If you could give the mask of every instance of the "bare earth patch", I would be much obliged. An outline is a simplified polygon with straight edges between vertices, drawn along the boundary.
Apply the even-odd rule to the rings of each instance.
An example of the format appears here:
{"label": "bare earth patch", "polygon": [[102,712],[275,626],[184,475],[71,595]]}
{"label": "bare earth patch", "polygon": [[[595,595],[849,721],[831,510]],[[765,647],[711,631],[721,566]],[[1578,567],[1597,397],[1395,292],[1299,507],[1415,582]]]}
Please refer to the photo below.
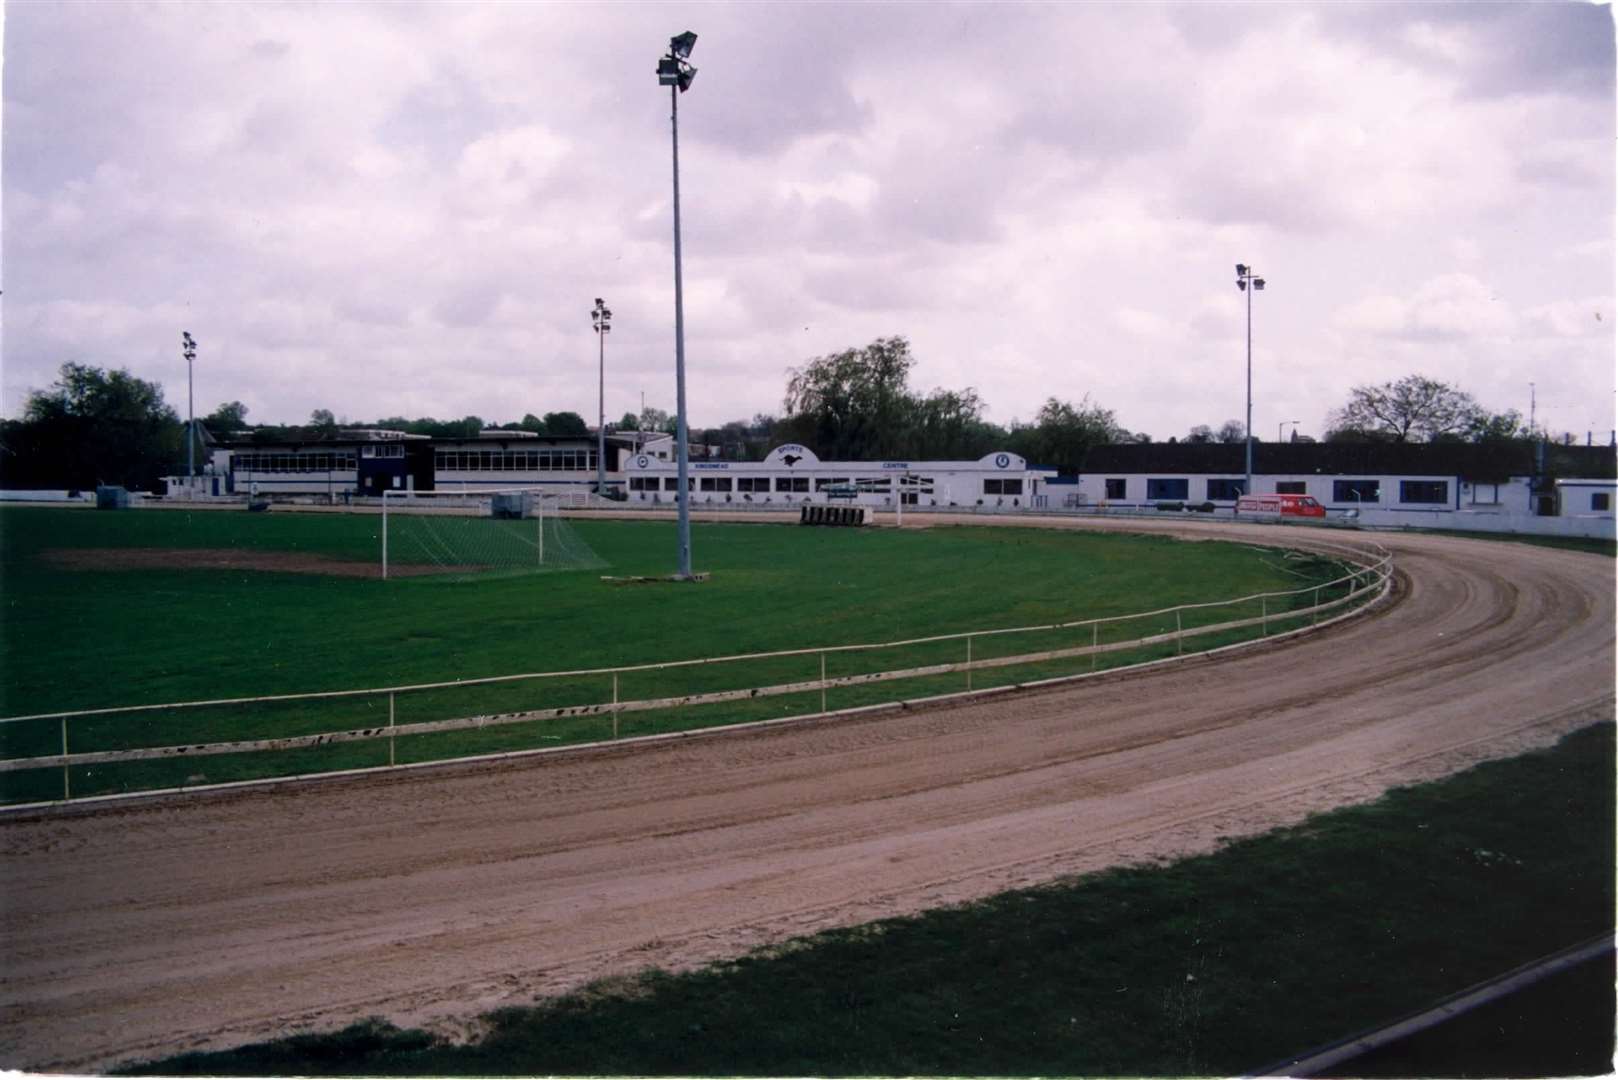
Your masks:
{"label": "bare earth patch", "polygon": [[[195,548],[65,548],[47,550],[40,555],[47,564],[61,569],[101,571],[166,570],[250,570],[361,578],[381,578],[380,563],[353,561],[306,553],[241,549]],[[389,567],[389,577],[475,571],[475,566],[395,565]]]}

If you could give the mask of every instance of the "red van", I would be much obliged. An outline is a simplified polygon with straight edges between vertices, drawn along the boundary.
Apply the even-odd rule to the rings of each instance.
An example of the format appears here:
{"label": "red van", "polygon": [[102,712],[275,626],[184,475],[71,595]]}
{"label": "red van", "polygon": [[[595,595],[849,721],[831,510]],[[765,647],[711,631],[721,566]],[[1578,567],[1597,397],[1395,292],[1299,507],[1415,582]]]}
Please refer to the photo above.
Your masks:
{"label": "red van", "polygon": [[1267,495],[1243,495],[1238,498],[1235,509],[1237,516],[1245,513],[1271,515],[1322,518],[1326,516],[1326,509],[1312,496],[1300,494],[1271,494]]}

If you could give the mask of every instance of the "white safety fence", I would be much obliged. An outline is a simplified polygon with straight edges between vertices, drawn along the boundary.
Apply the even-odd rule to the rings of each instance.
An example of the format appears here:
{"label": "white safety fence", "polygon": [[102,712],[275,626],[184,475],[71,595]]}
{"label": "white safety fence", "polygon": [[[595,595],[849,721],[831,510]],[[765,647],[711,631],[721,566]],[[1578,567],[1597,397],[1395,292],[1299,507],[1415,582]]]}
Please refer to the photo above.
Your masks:
{"label": "white safety fence", "polygon": [[[618,739],[620,718],[627,714],[772,698],[796,694],[819,695],[819,714],[827,713],[827,691],[841,688],[954,674],[965,676],[963,692],[971,694],[973,672],[1088,658],[1088,668],[1014,685],[1045,685],[1099,674],[1101,656],[1172,643],[1174,654],[1105,670],[1111,673],[1183,656],[1188,641],[1258,628],[1257,640],[1304,631],[1346,616],[1388,593],[1394,570],[1391,555],[1378,545],[1344,545],[1317,541],[1309,552],[1338,560],[1347,572],[1331,580],[1303,587],[1109,617],[1031,626],[960,632],[887,642],[809,647],[725,656],[559,671],[548,671],[398,686],[61,711],[0,718],[0,725],[50,724],[59,729],[60,752],[0,759],[0,773],[60,768],[63,800],[72,798],[71,767],[287,750],[387,740],[389,768],[397,764],[396,742],[403,737],[580,717],[598,717],[611,722],[611,738]],[[73,751],[70,724],[203,710],[240,709],[266,705],[321,705],[366,699],[386,702],[386,723],[264,738]],[[554,707],[461,715],[411,722],[398,722],[399,699],[439,692],[464,695],[478,688],[579,679],[600,680],[602,700]],[[634,674],[706,671],[751,663],[818,657],[819,676],[772,683],[631,698],[620,695],[622,680]],[[939,649],[958,646],[957,659],[846,674],[828,674],[828,658],[901,653],[921,647]],[[1010,638],[1056,633],[1068,641],[1055,647],[996,654]],[[1241,607],[1256,607],[1256,613],[1209,623],[1198,622],[1198,613]],[[1115,631],[1131,622],[1147,624],[1148,632],[1119,636]],[[915,698],[895,697],[863,706],[896,705]]]}

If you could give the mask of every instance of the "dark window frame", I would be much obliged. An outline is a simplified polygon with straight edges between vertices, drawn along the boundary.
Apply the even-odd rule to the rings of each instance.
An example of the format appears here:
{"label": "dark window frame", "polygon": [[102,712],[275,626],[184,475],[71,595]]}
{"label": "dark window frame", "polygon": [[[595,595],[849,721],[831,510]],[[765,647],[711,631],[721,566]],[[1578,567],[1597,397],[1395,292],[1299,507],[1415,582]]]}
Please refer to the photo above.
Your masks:
{"label": "dark window frame", "polygon": [[1399,499],[1401,504],[1442,505],[1449,503],[1449,482],[1445,480],[1400,480]]}
{"label": "dark window frame", "polygon": [[1367,503],[1379,503],[1381,497],[1380,480],[1363,478],[1361,479],[1339,479],[1333,481],[1333,489],[1332,502],[1359,505]]}
{"label": "dark window frame", "polygon": [[1146,498],[1148,502],[1165,501],[1186,501],[1189,497],[1189,477],[1149,477],[1147,481]]}

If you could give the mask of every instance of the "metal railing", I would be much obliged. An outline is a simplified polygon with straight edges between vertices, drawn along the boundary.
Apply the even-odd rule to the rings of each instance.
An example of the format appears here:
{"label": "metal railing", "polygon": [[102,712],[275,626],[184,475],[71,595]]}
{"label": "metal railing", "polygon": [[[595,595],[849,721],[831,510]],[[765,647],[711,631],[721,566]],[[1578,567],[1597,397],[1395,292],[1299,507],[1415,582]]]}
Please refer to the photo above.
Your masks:
{"label": "metal railing", "polygon": [[[1184,654],[1186,641],[1258,628],[1260,639],[1270,637],[1272,624],[1309,623],[1287,633],[1320,625],[1385,594],[1394,571],[1390,553],[1376,545],[1349,546],[1322,542],[1310,545],[1312,552],[1336,558],[1348,571],[1331,580],[1301,587],[1094,619],[950,633],[883,642],[820,646],[637,664],[535,672],[382,687],[55,711],[0,718],[0,725],[56,723],[59,727],[60,752],[0,759],[0,773],[61,768],[63,800],[72,798],[70,768],[75,766],[287,750],[387,739],[389,768],[397,764],[396,745],[400,737],[581,717],[609,718],[615,740],[624,714],[818,693],[821,714],[826,713],[828,690],[955,674],[964,675],[964,692],[971,693],[973,672],[1088,658],[1089,668],[1038,681],[1055,682],[1097,674],[1102,656],[1173,643],[1175,658]],[[385,698],[387,722],[277,737],[74,751],[70,739],[70,721],[271,705]],[[603,679],[601,700],[558,706],[398,722],[399,698],[439,691],[465,693],[473,688],[580,679]],[[655,672],[677,672],[818,656],[819,677],[627,699],[620,695],[624,676]],[[890,653],[955,643],[963,649],[958,659],[834,675],[828,674],[827,657]],[[1069,640],[1054,647],[984,656],[982,643],[1053,632]],[[1256,613],[1209,623],[1196,623],[1198,612],[1255,606]],[[1145,620],[1152,632],[1103,641],[1104,629]],[[910,699],[896,697],[877,705],[896,705]],[[1109,673],[1142,665],[1106,668]]]}

